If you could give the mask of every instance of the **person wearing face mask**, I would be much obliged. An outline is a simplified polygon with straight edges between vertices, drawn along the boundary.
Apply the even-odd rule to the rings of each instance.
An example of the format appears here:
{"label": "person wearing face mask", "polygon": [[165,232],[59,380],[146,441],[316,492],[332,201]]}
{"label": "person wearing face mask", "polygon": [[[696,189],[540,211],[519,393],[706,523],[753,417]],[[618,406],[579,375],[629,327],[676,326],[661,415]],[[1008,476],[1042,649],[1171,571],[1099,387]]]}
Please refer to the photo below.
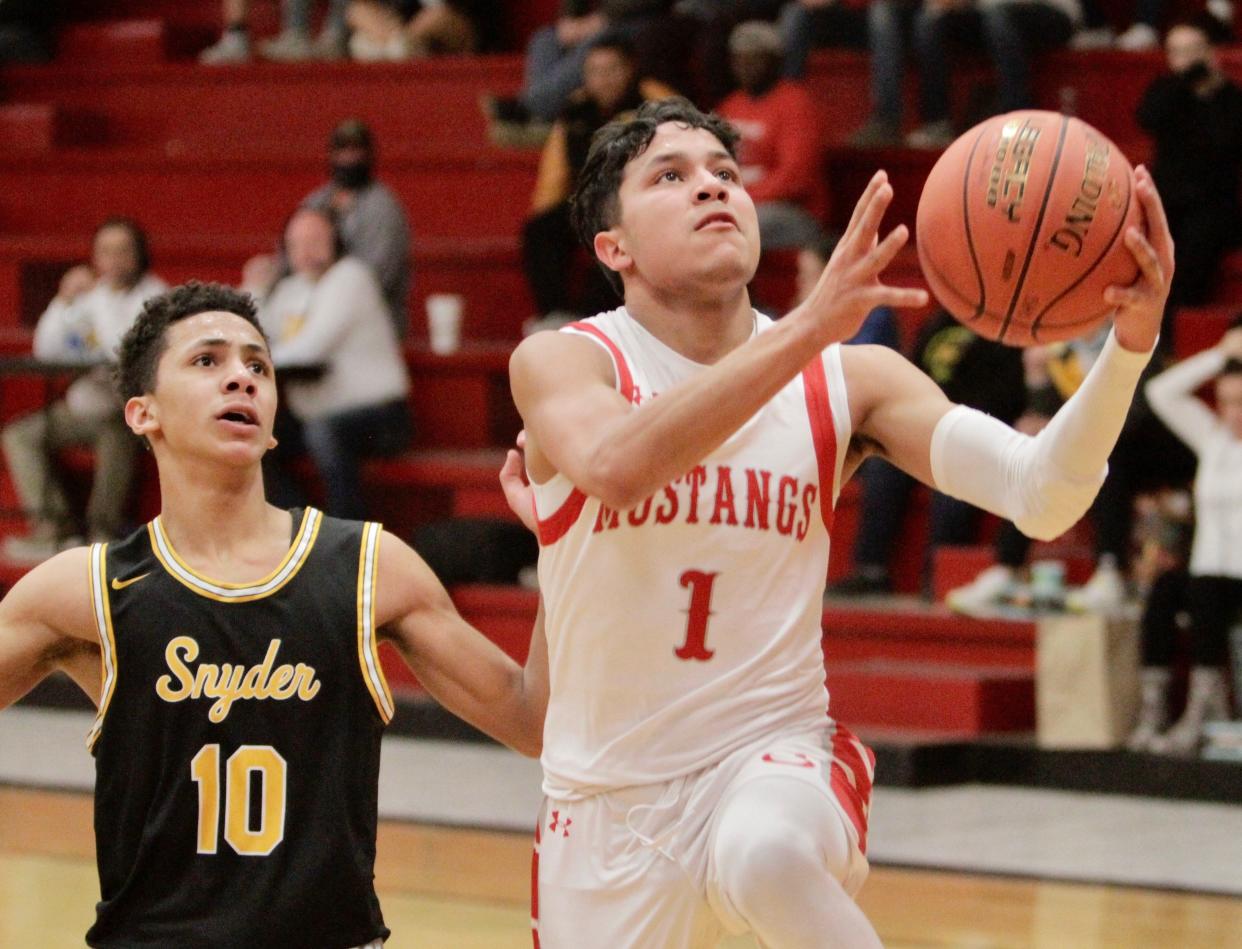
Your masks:
{"label": "person wearing face mask", "polygon": [[757,208],[761,245],[766,249],[803,247],[820,241],[827,200],[822,168],[824,157],[821,129],[814,103],[801,82],[782,78],[783,44],[776,26],[760,20],[739,24],[730,35],[731,67],[740,87],[720,104],[717,111],[740,131],[740,162],[743,181]]}
{"label": "person wearing face mask", "polygon": [[374,177],[375,147],[371,129],[359,119],[348,119],[337,125],[330,136],[329,153],[331,179],[304,199],[302,207],[329,209],[336,215],[347,253],[371,266],[380,284],[399,339],[407,333],[407,299],[410,287],[410,231],[405,213],[396,194]]}
{"label": "person wearing face mask", "polygon": [[1164,42],[1169,71],[1149,84],[1137,108],[1137,122],[1153,139],[1152,174],[1163,197],[1176,247],[1176,265],[1162,335],[1162,344],[1171,347],[1174,312],[1180,307],[1208,302],[1221,257],[1230,248],[1242,243],[1242,210],[1239,206],[1239,184],[1242,179],[1242,88],[1221,72],[1215,46],[1223,27],[1207,15],[1171,27]]}

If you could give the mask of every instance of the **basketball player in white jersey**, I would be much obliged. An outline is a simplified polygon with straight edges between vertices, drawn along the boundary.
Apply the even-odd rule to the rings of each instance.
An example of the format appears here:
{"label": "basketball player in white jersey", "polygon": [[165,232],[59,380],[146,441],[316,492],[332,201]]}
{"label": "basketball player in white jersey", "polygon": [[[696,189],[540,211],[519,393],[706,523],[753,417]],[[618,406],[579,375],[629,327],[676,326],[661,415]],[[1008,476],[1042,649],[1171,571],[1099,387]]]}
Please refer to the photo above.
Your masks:
{"label": "basketball player in white jersey", "polygon": [[1159,201],[1146,170],[1135,173],[1149,234],[1132,229],[1124,240],[1142,270],[1135,285],[1106,292],[1116,311],[1114,337],[1079,392],[1039,437],[1026,437],[978,412],[949,403],[935,384],[890,349],[842,346],[874,306],[922,306],[924,291],[886,286],[879,278],[908,237],[903,226],[879,240],[878,228],[893,193],[882,171],[870,181],[811,298],[776,324],[752,310],[746,289],[760,256],[754,207],[740,180],[731,128],[682,100],[664,100],[598,133],[574,197],[578,232],[623,287],[624,307],[523,341],[511,360],[511,385],[526,428],[525,456],[541,550],[538,576],[545,603],[551,690],[543,747],[545,805],[536,839],[535,942],[544,949],[713,946],[723,932],[751,932],[767,947],[877,946],[878,937],[852,898],[863,881],[873,755],[830,717],[821,648],[821,612],[833,506],[843,484],[867,454],[880,454],[931,486],[1013,520],[1035,537],[1055,537],[1079,519],[1092,500],[1156,335],[1172,269],[1172,247]]}

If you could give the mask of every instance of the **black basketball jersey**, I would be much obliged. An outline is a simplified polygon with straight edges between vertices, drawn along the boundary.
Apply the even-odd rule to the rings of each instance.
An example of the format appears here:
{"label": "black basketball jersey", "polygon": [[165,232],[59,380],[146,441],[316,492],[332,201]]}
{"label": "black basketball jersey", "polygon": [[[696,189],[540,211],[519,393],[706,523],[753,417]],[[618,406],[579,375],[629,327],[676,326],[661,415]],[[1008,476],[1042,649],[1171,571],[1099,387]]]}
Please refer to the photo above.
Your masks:
{"label": "black basketball jersey", "polygon": [[94,947],[261,947],[345,949],[388,935],[373,886],[381,732],[394,710],[377,654],[374,603],[380,525],[337,520],[311,508],[293,512],[296,531],[288,554],[272,574],[249,585],[215,582],[192,571],[173,550],[158,518],[120,543],[91,547],[92,602],[103,648],[104,681],[98,717],[87,742],[96,759],[95,826],[101,899],[87,942]]}

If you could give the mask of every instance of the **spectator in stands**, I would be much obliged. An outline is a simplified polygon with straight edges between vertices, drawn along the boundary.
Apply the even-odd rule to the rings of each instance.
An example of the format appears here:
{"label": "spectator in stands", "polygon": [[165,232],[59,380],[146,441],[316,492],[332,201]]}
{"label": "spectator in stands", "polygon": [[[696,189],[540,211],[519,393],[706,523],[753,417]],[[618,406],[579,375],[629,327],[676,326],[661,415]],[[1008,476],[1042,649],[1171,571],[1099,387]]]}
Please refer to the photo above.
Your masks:
{"label": "spectator in stands", "polygon": [[325,511],[333,516],[361,519],[366,515],[360,484],[360,460],[368,456],[391,456],[408,449],[412,429],[407,402],[409,379],[399,343],[380,288],[371,269],[361,259],[346,255],[334,214],[328,209],[304,207],[294,212],[284,232],[285,253],[292,273],[278,281],[261,304],[259,318],[272,343],[272,359],[278,367],[323,367],[318,378],[286,381],[284,402],[289,412],[277,434],[280,443],[268,457],[269,494],[278,505],[291,506],[304,502],[286,468],[304,445],[322,479],[326,497]]}
{"label": "spectator in stands", "polygon": [[[311,0],[282,0],[282,30],[277,36],[261,45],[260,52],[263,57],[274,61],[291,62],[316,59],[333,60],[345,58],[348,35],[344,14],[349,0],[329,0],[325,21],[318,38],[311,38]],[[249,62],[252,57],[252,46],[248,27],[250,0],[223,0],[224,29],[218,42],[201,53],[200,61],[211,66]]]}
{"label": "spectator in stands", "polygon": [[1141,704],[1137,724],[1127,739],[1126,747],[1134,751],[1147,751],[1168,725],[1168,698],[1171,669],[1180,636],[1180,625],[1187,611],[1188,561],[1193,526],[1191,497],[1186,491],[1169,491],[1140,500],[1142,551],[1135,572],[1143,575],[1139,582],[1145,587],[1141,620],[1142,648],[1142,667],[1140,679]]}
{"label": "spectator in stands", "polygon": [[551,125],[583,82],[583,64],[592,45],[606,34],[626,38],[637,48],[641,74],[665,77],[674,58],[666,42],[671,39],[668,16],[671,0],[562,0],[561,14],[555,23],[542,27],[532,35],[527,45],[523,87],[516,98],[485,96],[482,102],[490,123],[489,133],[496,144],[515,147],[538,147],[545,140]]}
{"label": "spectator in stands", "polygon": [[779,13],[778,21],[785,50],[784,73],[787,77],[799,79],[804,76],[806,61],[811,50],[818,47],[839,47],[862,49],[867,47],[867,17],[865,5],[854,0],[786,0]]}
{"label": "spectator in stands", "polygon": [[77,265],[63,275],[57,294],[39,320],[34,333],[33,352],[38,359],[94,366],[72,383],[63,398],[6,426],[1,439],[15,491],[30,524],[29,537],[8,539],[3,548],[9,559],[26,563],[37,562],[68,546],[82,544],[63,487],[54,473],[56,451],[72,445],[91,445],[95,455],[95,470],[86,511],[86,531],[91,540],[110,539],[122,529],[137,446],[122,417],[121,404],[112,387],[110,366],[121,338],[138,315],[145,300],[166,290],[165,282],[151,273],[146,235],[135,221],[119,217],[106,220],[94,233],[91,265]]}
{"label": "spectator in stands", "polygon": [[586,269],[585,285],[577,301],[571,301],[571,262],[578,241],[570,222],[569,200],[595,132],[609,121],[637,109],[646,100],[668,97],[674,92],[662,83],[638,76],[633,45],[620,37],[605,37],[591,46],[583,66],[584,82],[558,117],[543,150],[529,216],[523,226],[522,251],[524,270],[541,319],[564,321],[576,314],[599,312],[619,305],[621,300],[601,269],[592,262]]}
{"label": "spectator in stands", "polygon": [[1179,307],[1204,303],[1210,298],[1221,258],[1228,249],[1242,243],[1242,209],[1239,205],[1239,186],[1242,181],[1242,89],[1221,71],[1215,46],[1218,27],[1208,16],[1170,28],[1164,45],[1169,72],[1155,79],[1145,92],[1136,112],[1139,124],[1153,137],[1152,173],[1164,202],[1176,248],[1176,263],[1162,335],[1163,346],[1171,348],[1175,313]]}
{"label": "spectator in stands", "polygon": [[[1094,530],[1096,566],[1086,585],[1067,594],[1066,603],[1073,611],[1108,613],[1119,609],[1128,599],[1127,573],[1130,558],[1136,499],[1140,493],[1186,484],[1193,473],[1193,458],[1152,412],[1144,399],[1136,396],[1109,462],[1108,474],[1089,512]],[[1022,352],[1026,384],[1026,409],[1014,426],[1029,434],[1037,433],[1076,390],[1105,343],[1110,328],[1106,325],[1092,336],[1066,344],[1028,348]],[[945,600],[952,609],[966,614],[983,613],[1023,597],[1019,577],[1033,542],[1010,523],[1003,523],[995,541],[996,564],[984,570],[970,583],[950,591]],[[1145,373],[1150,375],[1159,370],[1160,360],[1154,358]]]}
{"label": "spectator in stands", "polygon": [[372,133],[367,125],[355,118],[339,123],[331,134],[329,142],[330,180],[305,198],[302,205],[320,209],[330,208],[337,216],[347,253],[369,265],[375,272],[399,338],[404,338],[407,330],[407,300],[410,288],[410,233],[405,213],[395,193],[375,177],[376,149]]}
{"label": "spectator in stands", "polygon": [[756,206],[762,246],[766,250],[803,247],[820,240],[827,202],[824,174],[823,135],[814,101],[799,81],[781,78],[784,51],[780,35],[773,23],[750,21],[737,25],[730,38],[731,65],[741,87],[720,103],[717,111],[740,131],[739,162],[743,181]]}
{"label": "spectator in stands", "polygon": [[1002,113],[1035,105],[1030,83],[1030,59],[1033,52],[1066,44],[1081,16],[1079,0],[873,0],[869,8],[869,31],[872,56],[871,78],[872,114],[851,140],[858,147],[881,147],[900,143],[906,34],[912,28],[920,78],[920,126],[904,138],[910,147],[936,149],[946,147],[954,138],[949,91],[951,44],[985,51],[995,68],[998,82],[996,101],[984,111]]}
{"label": "spectator in stands", "polygon": [[679,16],[691,24],[692,46],[699,70],[699,99],[708,104],[718,103],[736,87],[736,78],[730,67],[732,58],[730,42],[734,29],[741,23],[751,21],[775,21],[784,0],[680,0],[675,8]]}
{"label": "spectator in stands", "polygon": [[[1153,409],[1196,455],[1198,462],[1193,491],[1196,521],[1189,567],[1190,578],[1187,590],[1194,654],[1185,711],[1168,732],[1150,742],[1152,750],[1174,753],[1192,753],[1201,742],[1204,723],[1230,717],[1226,679],[1229,628],[1242,614],[1242,460],[1242,320],[1237,320],[1218,345],[1186,360],[1147,382],[1146,393]],[[1215,378],[1215,412],[1196,397],[1196,390]]]}
{"label": "spectator in stands", "polygon": [[349,49],[353,60],[369,62],[418,59],[441,55],[464,54],[496,49],[498,28],[504,14],[499,0],[369,0],[351,0],[346,13],[346,22],[350,30]]}
{"label": "spectator in stands", "polygon": [[[1024,398],[1021,351],[980,337],[939,309],[920,330],[914,362],[939,384],[950,399],[988,413],[1011,425],[1021,414]],[[916,481],[881,458],[866,461],[858,531],[853,548],[854,568],[850,576],[832,585],[829,592],[836,595],[872,595],[892,592],[890,563],[901,538],[901,530]],[[942,544],[970,544],[977,535],[981,512],[967,503],[933,491],[930,505],[926,568],[932,551]],[[930,578],[925,568],[924,583]]]}

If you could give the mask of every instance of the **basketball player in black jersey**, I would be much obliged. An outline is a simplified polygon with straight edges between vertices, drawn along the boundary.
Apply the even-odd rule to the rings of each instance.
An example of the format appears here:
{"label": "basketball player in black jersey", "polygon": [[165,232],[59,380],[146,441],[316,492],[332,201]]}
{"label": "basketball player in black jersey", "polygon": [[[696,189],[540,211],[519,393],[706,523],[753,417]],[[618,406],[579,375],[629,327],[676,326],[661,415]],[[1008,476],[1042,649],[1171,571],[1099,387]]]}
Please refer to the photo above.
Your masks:
{"label": "basketball player in black jersey", "polygon": [[0,604],[0,708],[7,707],[54,669],[66,670],[94,700],[100,710],[87,742],[96,758],[95,820],[101,900],[86,942],[95,947],[377,947],[388,935],[373,886],[380,735],[394,708],[376,653],[378,639],[389,638],[433,696],[469,722],[525,754],[539,753],[546,696],[546,656],[541,635],[533,636],[531,657],[524,670],[460,618],[438,580],[410,548],[375,524],[335,520],[315,510],[279,510],[265,500],[260,463],[271,441],[277,394],[269,352],[249,298],[217,285],[188,284],[151,300],[123,342],[118,373],[128,424],[153,450],[161,483],[161,515],[122,542],[65,551],[28,573]]}

